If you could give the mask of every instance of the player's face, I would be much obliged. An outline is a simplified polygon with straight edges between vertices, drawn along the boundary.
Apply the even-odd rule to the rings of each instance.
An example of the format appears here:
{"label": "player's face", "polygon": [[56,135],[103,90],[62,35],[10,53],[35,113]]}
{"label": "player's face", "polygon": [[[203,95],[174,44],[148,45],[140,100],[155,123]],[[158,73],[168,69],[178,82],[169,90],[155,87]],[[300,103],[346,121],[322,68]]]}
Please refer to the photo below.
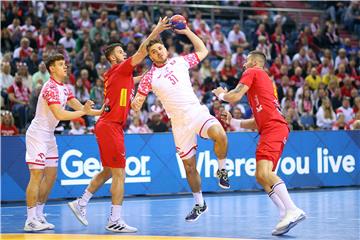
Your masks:
{"label": "player's face", "polygon": [[150,47],[149,52],[149,56],[152,61],[156,64],[158,65],[160,64],[164,64],[166,61],[168,57],[168,52],[164,45],[160,44],[161,43],[157,43]]}
{"label": "player's face", "polygon": [[67,75],[67,66],[65,60],[57,60],[59,61],[55,61],[53,65],[50,67],[51,69],[52,74],[61,80],[65,79],[65,78]]}
{"label": "player's face", "polygon": [[244,68],[247,69],[255,66],[254,59],[251,55],[248,55],[247,58],[247,60],[245,64],[244,63]]}
{"label": "player's face", "polygon": [[113,53],[112,55],[116,63],[120,63],[124,61],[125,60],[127,56],[126,52],[121,48],[123,47],[118,46],[114,48]]}

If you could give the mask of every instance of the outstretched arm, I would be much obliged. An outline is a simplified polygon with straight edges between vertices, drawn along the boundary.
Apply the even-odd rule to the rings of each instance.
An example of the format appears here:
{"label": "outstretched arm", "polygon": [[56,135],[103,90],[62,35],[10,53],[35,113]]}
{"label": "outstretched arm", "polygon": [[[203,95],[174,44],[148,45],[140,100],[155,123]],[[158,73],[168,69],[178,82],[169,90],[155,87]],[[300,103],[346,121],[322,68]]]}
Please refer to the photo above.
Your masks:
{"label": "outstretched arm", "polygon": [[132,66],[135,66],[142,62],[145,57],[147,56],[147,52],[146,47],[149,41],[154,39],[158,37],[159,34],[165,30],[170,29],[172,25],[168,24],[168,20],[167,17],[164,17],[164,19],[160,18],[158,23],[151,33],[146,39],[140,46],[137,52],[132,56],[131,63]]}
{"label": "outstretched arm", "polygon": [[229,124],[231,123],[240,127],[240,128],[249,129],[258,129],[257,126],[256,122],[254,118],[248,119],[236,119],[232,118],[232,116],[230,112],[226,111],[223,111],[225,112],[221,115],[221,119],[225,122]]}
{"label": "outstretched arm", "polygon": [[199,58],[200,62],[201,61],[207,56],[209,51],[208,50],[202,40],[193,32],[187,27],[185,29],[181,30],[176,29],[175,32],[179,34],[183,34],[187,36],[194,46],[195,50],[195,52]]}
{"label": "outstretched arm", "polygon": [[228,92],[227,91],[227,90],[221,87],[219,87],[215,89],[212,91],[220,100],[232,103],[235,102],[239,101],[245,94],[249,89],[249,87],[248,86],[241,83],[239,83],[236,87],[236,88]]}

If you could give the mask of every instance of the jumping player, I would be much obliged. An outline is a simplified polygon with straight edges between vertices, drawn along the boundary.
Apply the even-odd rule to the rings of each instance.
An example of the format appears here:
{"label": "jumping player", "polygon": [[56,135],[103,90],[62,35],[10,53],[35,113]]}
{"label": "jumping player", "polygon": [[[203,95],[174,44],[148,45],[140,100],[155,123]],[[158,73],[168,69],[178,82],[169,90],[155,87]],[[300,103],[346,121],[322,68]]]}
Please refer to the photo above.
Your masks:
{"label": "jumping player", "polygon": [[230,113],[228,113],[228,120],[243,128],[254,129],[258,129],[260,137],[256,152],[256,179],[262,186],[276,206],[280,209],[280,221],[271,234],[276,235],[281,235],[286,233],[299,222],[305,219],[305,213],[295,205],[290,197],[284,182],[274,173],[279,159],[280,158],[285,144],[288,138],[289,130],[286,121],[282,115],[280,109],[273,84],[266,72],[263,69],[266,61],[266,57],[261,51],[251,51],[247,58],[247,62],[243,65],[246,69],[237,87],[229,92],[221,87],[219,87],[212,92],[221,100],[233,103],[239,101],[246,92],[247,94],[254,118],[246,120],[242,120],[232,119]]}
{"label": "jumping player", "polygon": [[121,215],[124,190],[126,157],[125,157],[124,134],[123,129],[125,125],[130,107],[130,100],[133,96],[134,87],[133,72],[135,66],[142,62],[147,55],[146,46],[149,40],[156,38],[163,31],[170,28],[167,17],[160,19],[157,25],[149,36],[140,46],[137,52],[131,57],[127,59],[125,52],[119,43],[115,43],[107,46],[104,52],[107,59],[111,64],[111,68],[104,74],[104,89],[105,101],[109,100],[104,111],[97,123],[95,127],[95,132],[100,152],[100,156],[103,168],[103,170],[94,177],[86,189],[81,198],[71,202],[69,202],[69,206],[82,224],[88,225],[86,214],[86,207],[88,202],[93,195],[108,179],[112,177],[111,191],[112,201],[111,212],[106,229],[115,232],[136,232],[137,229],[126,224]]}
{"label": "jumping player", "polygon": [[197,146],[196,134],[203,138],[211,138],[214,142],[214,150],[219,162],[219,167],[217,174],[220,179],[219,186],[226,189],[230,188],[227,172],[225,168],[225,161],[227,153],[227,137],[225,132],[218,120],[210,114],[206,106],[201,105],[192,87],[188,70],[201,62],[207,56],[208,51],[201,39],[196,36],[187,26],[185,30],[174,30],[179,34],[185,34],[190,40],[194,46],[196,52],[180,57],[168,58],[168,51],[160,40],[152,40],[147,46],[147,50],[150,58],[153,62],[152,68],[148,71],[140,82],[137,93],[131,104],[132,109],[136,111],[140,110],[149,92],[152,90],[162,103],[171,121],[174,138],[177,152],[182,160],[186,171],[186,176],[195,200],[195,206],[185,219],[187,221],[196,221],[207,209],[201,190],[201,179],[199,174],[196,169],[196,160],[195,158]]}
{"label": "jumping player", "polygon": [[[63,83],[64,80],[67,75],[67,68],[63,54],[53,54],[45,64],[51,76],[41,90],[37,104],[35,117],[32,121],[26,133],[26,159],[30,172],[30,179],[26,190],[27,212],[27,218],[24,228],[25,231],[38,231],[50,229],[54,229],[54,225],[47,222],[43,214],[43,210],[49,194],[56,179],[58,162],[58,151],[54,131],[60,120],[69,120],[81,117],[86,114],[91,115],[100,115],[103,110],[91,110],[92,101],[87,101],[84,106],[75,98],[72,93]],[[64,109],[66,104],[76,111],[68,111]]]}

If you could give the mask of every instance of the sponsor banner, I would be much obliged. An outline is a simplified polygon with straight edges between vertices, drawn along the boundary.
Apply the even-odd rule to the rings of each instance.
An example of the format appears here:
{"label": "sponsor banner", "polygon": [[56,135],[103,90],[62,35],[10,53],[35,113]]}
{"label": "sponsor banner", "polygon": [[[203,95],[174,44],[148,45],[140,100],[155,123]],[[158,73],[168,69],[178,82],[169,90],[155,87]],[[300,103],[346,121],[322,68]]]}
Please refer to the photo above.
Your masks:
{"label": "sponsor banner", "polygon": [[[304,131],[291,133],[276,171],[280,177],[284,180],[289,188],[360,185],[360,131]],[[125,195],[144,194],[174,194],[190,191],[186,178],[186,173],[181,160],[175,151],[172,133],[163,133],[161,134],[133,134],[125,136],[126,156],[127,156],[125,190]],[[57,142],[59,150],[59,157],[58,178],[50,195],[52,199],[80,196],[91,180],[102,168],[97,144],[94,135],[83,135],[81,136],[57,136]],[[1,173],[2,201],[25,200],[25,192],[29,177],[29,173],[25,160],[25,137],[1,137]],[[229,173],[231,185],[230,190],[251,190],[262,188],[256,183],[255,176],[256,163],[255,156],[256,144],[258,140],[258,133],[228,133],[229,150],[226,162]],[[218,181],[215,175],[218,165],[213,149],[212,141],[198,138],[197,168],[202,178],[202,188],[204,192],[224,191],[218,186]],[[111,179],[96,193],[96,196],[109,196]]]}

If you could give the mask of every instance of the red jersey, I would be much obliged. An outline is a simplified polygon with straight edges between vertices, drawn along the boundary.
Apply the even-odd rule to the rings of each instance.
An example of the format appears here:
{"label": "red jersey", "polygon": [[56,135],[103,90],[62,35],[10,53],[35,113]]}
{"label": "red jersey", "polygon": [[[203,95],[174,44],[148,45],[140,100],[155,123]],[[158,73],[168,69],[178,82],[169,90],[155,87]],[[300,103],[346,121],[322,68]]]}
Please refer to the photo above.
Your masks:
{"label": "red jersey", "polygon": [[125,126],[128,114],[130,107],[130,103],[132,96],[133,98],[134,90],[133,72],[134,68],[131,64],[131,58],[127,58],[124,62],[117,64],[113,65],[104,75],[104,96],[105,102],[108,101],[104,111],[100,117],[99,121],[103,121],[119,123]]}
{"label": "red jersey", "polygon": [[1,125],[0,123],[0,128],[1,136],[11,136],[18,135],[19,133],[19,132],[15,125],[9,126]]}
{"label": "red jersey", "polygon": [[249,87],[247,95],[250,106],[254,115],[255,120],[258,127],[259,133],[266,127],[275,122],[282,123],[288,125],[281,113],[280,106],[277,97],[277,93],[273,83],[266,72],[262,69],[257,67],[253,67],[246,70],[239,82]]}

